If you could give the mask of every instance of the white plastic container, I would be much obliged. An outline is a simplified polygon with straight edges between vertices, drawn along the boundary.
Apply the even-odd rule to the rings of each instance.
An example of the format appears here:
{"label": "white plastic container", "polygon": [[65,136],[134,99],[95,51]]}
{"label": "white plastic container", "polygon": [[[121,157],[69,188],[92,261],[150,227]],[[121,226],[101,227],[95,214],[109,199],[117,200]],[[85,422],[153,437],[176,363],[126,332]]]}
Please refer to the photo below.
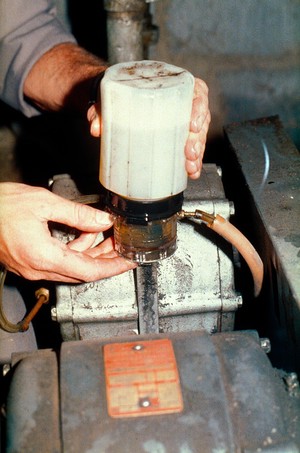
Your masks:
{"label": "white plastic container", "polygon": [[107,189],[126,198],[143,201],[161,199],[183,192],[187,184],[184,149],[189,130],[194,86],[194,78],[187,70],[162,62],[145,60],[136,62],[129,62],[117,64],[108,69],[101,83],[101,98],[102,120],[100,174],[100,182]]}

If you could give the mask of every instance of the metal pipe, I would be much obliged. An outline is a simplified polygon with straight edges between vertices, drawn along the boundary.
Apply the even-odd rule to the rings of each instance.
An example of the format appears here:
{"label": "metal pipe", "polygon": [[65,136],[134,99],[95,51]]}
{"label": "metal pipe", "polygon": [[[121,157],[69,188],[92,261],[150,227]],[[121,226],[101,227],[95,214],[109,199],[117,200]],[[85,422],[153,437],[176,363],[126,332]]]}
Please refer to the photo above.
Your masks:
{"label": "metal pipe", "polygon": [[104,7],[107,13],[107,30],[108,52],[108,60],[110,64],[120,63],[126,61],[133,61],[147,59],[147,46],[151,43],[155,42],[157,33],[157,27],[152,26],[148,2],[144,0],[104,0]]}
{"label": "metal pipe", "polygon": [[[143,0],[104,0],[104,7],[107,13],[107,26],[108,60],[110,64],[115,64],[127,61],[135,61],[147,59],[147,50],[149,45],[157,40],[158,30],[151,22],[151,15],[149,11],[149,1]],[[159,329],[158,324],[158,300],[157,277],[157,270],[156,265],[150,264],[146,266],[139,266],[136,270],[136,285],[139,319],[139,333],[158,333]]]}
{"label": "metal pipe", "polygon": [[1,266],[0,271],[0,328],[5,331],[9,333],[13,333],[24,332],[29,329],[29,324],[40,309],[42,305],[48,303],[49,299],[49,289],[41,288],[36,291],[35,294],[37,301],[33,308],[25,318],[17,323],[13,323],[9,321],[6,317],[4,312],[2,296],[3,292],[4,283],[6,275],[6,269]]}
{"label": "metal pipe", "polygon": [[136,270],[136,286],[138,306],[139,326],[139,334],[159,333],[158,299],[157,272],[157,263],[151,263],[153,264],[141,265]]}

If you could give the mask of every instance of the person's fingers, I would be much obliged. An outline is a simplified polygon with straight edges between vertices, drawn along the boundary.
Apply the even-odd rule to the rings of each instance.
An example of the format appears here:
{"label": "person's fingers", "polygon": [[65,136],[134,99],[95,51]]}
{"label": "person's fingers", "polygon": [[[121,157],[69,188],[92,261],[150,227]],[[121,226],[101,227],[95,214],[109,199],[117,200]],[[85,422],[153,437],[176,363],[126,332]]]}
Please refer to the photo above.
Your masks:
{"label": "person's fingers", "polygon": [[68,242],[68,245],[70,249],[78,251],[84,251],[92,247],[95,243],[99,235],[98,233],[82,233],[80,236],[72,241]]}
{"label": "person's fingers", "polygon": [[207,135],[209,127],[210,121],[210,112],[207,112],[201,131],[197,133],[190,132],[186,144],[185,151],[185,155],[188,160],[196,160],[203,157],[204,150],[205,148]]}
{"label": "person's fingers", "polygon": [[189,137],[186,143],[185,150],[185,155],[187,160],[194,161],[198,160],[200,155],[201,155],[203,148],[203,142],[202,144],[200,140],[198,140],[198,134],[190,133]]}
{"label": "person's fingers", "polygon": [[[136,264],[132,263],[117,255],[115,251],[110,251],[103,255],[102,253],[95,257],[91,257],[86,253],[80,253],[70,250],[69,250],[61,255],[61,259],[57,259],[55,267],[55,272],[57,275],[57,279],[63,279],[57,281],[63,281],[66,276],[76,281],[83,282],[95,281],[100,279],[109,277],[120,274],[136,267]],[[107,254],[111,253],[110,256]]]}
{"label": "person's fingers", "polygon": [[207,98],[208,92],[208,87],[206,83],[201,79],[197,77],[195,77],[194,93],[194,97],[198,97],[204,94],[206,95]]}
{"label": "person's fingers", "polygon": [[186,162],[185,167],[188,175],[191,179],[195,179],[199,177],[201,172],[203,156],[205,149],[208,129],[210,122],[210,115],[208,101],[208,88],[205,82],[195,77],[194,93],[189,133],[185,147],[185,152]]}
{"label": "person's fingers", "polygon": [[50,221],[59,222],[86,232],[96,232],[103,231],[111,227],[114,220],[112,216],[106,212],[91,207],[83,204],[71,201],[45,190],[40,196],[39,207],[37,210],[39,217],[45,221]]}
{"label": "person's fingers", "polygon": [[188,175],[191,179],[195,179],[199,177],[201,172],[202,164],[203,157],[205,149],[208,130],[210,122],[210,112],[208,111],[201,130],[198,134],[190,132],[185,148],[186,164],[186,170]]}
{"label": "person's fingers", "polygon": [[94,118],[96,115],[96,109],[94,103],[92,106],[91,105],[87,111],[87,118],[88,122],[91,122]]}
{"label": "person's fingers", "polygon": [[208,88],[204,81],[197,78],[195,80],[194,95],[192,107],[191,119],[190,126],[190,131],[196,133],[200,132],[209,110],[208,101]]}
{"label": "person's fingers", "polygon": [[186,161],[186,170],[190,179],[195,179],[199,178],[200,174],[201,174],[202,164],[197,161]]}
{"label": "person's fingers", "polygon": [[94,249],[89,249],[88,252],[79,252],[71,249],[65,244],[56,239],[52,238],[51,242],[48,243],[46,253],[42,252],[38,257],[37,254],[30,260],[30,267],[27,262],[24,267],[19,266],[17,270],[7,268],[29,280],[49,280],[70,283],[78,283],[94,281],[120,274],[136,267],[136,264],[130,262],[121,257],[113,250],[109,249],[102,253],[98,250],[95,256],[90,256],[89,252]]}
{"label": "person's fingers", "polygon": [[99,110],[100,108],[99,106],[95,104],[90,107],[87,112],[87,118],[90,125],[90,131],[91,135],[95,137],[99,137],[101,134],[101,127],[100,114]]}
{"label": "person's fingers", "polygon": [[[52,193],[45,189],[32,187],[21,184],[9,183],[2,183],[1,188],[1,216],[8,221],[0,223],[1,240],[0,245],[0,259],[7,269],[29,280],[49,280],[73,283],[96,280],[119,274],[135,267],[135,265],[118,256],[114,251],[112,239],[103,242],[103,245],[96,246],[97,251],[91,257],[86,251],[92,250],[96,234],[111,227],[113,219],[106,213],[82,204],[72,202]],[[67,245],[51,235],[49,228],[49,221],[57,222],[74,227],[82,231],[82,236]],[[14,215],[17,210],[18,216]]]}
{"label": "person's fingers", "polygon": [[101,255],[104,255],[113,251],[115,254],[115,256],[118,256],[117,252],[115,252],[114,245],[114,241],[113,236],[111,236],[106,239],[96,246],[88,249],[84,252],[87,254],[91,257],[97,257]]}
{"label": "person's fingers", "polygon": [[90,134],[94,137],[100,137],[101,133],[101,128],[99,116],[98,118],[97,116],[91,121],[90,126]]}

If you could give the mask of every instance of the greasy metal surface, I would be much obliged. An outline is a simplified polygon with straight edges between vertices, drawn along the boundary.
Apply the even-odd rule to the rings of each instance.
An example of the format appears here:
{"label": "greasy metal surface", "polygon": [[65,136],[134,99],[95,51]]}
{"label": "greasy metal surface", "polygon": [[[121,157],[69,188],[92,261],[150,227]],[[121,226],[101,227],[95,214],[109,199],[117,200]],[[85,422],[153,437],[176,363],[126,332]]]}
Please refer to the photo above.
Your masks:
{"label": "greasy metal surface", "polygon": [[[300,441],[300,415],[299,400],[289,396],[280,377],[272,367],[266,355],[261,348],[256,332],[237,332],[209,335],[204,332],[168,335],[173,345],[179,374],[184,410],[180,413],[132,418],[115,419],[108,416],[104,372],[103,345],[113,341],[101,342],[97,340],[63,343],[60,353],[59,365],[60,387],[53,387],[58,381],[51,371],[54,367],[55,354],[48,351],[49,363],[45,358],[41,361],[34,356],[25,360],[15,375],[12,384],[8,414],[11,444],[9,452],[61,451],[69,453],[149,452],[178,453],[209,453],[214,452],[263,451],[299,453]],[[56,444],[58,422],[61,428],[61,445]],[[130,337],[120,339],[117,343],[133,341]],[[165,335],[155,335],[153,339],[167,338]],[[141,341],[151,338],[141,336]],[[59,394],[60,405],[57,404]]]}
{"label": "greasy metal surface", "polygon": [[[232,330],[234,325],[234,315],[240,303],[240,298],[234,290],[233,265],[230,246],[223,239],[203,225],[187,221],[178,221],[178,249],[173,256],[158,263],[157,272],[157,284],[159,319],[159,330],[163,332],[173,332],[205,329],[210,332]],[[134,272],[130,271],[118,276],[92,283],[77,285],[57,285],[57,320],[61,326],[63,340],[99,338],[123,335],[136,334],[138,330],[138,315]],[[185,194],[184,208],[188,210],[202,209],[207,212],[219,214],[228,219],[232,213],[232,207],[225,197],[221,179],[216,166],[212,164],[206,164],[203,168],[202,175],[199,181],[190,181]]]}
{"label": "greasy metal surface", "polygon": [[[248,215],[250,224],[252,219],[252,230],[257,242],[257,246],[265,265],[265,285],[263,297],[268,310],[265,316],[265,328],[269,328],[268,336],[272,336],[273,351],[278,351],[275,359],[280,367],[285,366],[300,372],[300,209],[300,157],[299,152],[286,134],[278,117],[270,117],[226,126],[225,132],[231,147],[237,160],[238,170],[242,172],[244,180],[239,179],[239,184],[246,186],[250,194],[248,201],[242,200],[240,208],[246,210],[244,203],[248,203]],[[240,187],[240,195],[244,187]]]}
{"label": "greasy metal surface", "polygon": [[138,320],[139,318],[138,330],[140,334],[159,333],[158,301],[158,296],[157,267],[156,263],[139,266],[136,270],[136,287],[138,311]]}

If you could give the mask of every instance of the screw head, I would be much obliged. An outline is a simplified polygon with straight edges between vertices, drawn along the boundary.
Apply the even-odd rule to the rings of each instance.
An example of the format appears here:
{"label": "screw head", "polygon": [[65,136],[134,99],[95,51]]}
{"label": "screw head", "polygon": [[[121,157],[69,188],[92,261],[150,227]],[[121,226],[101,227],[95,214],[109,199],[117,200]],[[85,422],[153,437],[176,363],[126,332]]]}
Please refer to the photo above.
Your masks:
{"label": "screw head", "polygon": [[151,406],[151,402],[149,398],[150,397],[144,397],[139,399],[139,406],[143,408],[147,408]]}
{"label": "screw head", "polygon": [[271,350],[271,343],[269,339],[267,338],[261,338],[260,341],[260,345],[262,349],[263,349],[265,353],[269,353]]}
{"label": "screw head", "polygon": [[140,344],[137,344],[133,346],[132,349],[136,351],[139,351],[144,349],[144,346]]}
{"label": "screw head", "polygon": [[52,307],[51,308],[51,317],[53,321],[57,321],[57,310],[55,306],[54,306]]}

